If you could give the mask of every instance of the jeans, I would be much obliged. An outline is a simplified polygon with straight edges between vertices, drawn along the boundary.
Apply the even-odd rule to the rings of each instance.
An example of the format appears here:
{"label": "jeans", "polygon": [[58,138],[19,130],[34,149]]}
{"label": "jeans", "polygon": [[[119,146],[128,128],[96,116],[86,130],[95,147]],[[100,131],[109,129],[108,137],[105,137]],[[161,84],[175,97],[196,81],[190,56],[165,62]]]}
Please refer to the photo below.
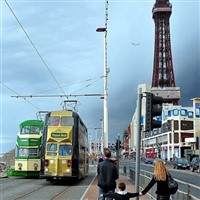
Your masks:
{"label": "jeans", "polygon": [[157,195],[157,200],[169,200],[170,199],[169,196]]}
{"label": "jeans", "polygon": [[99,191],[98,200],[112,200],[112,198],[107,198],[109,197],[105,198],[100,194],[114,193],[115,189],[103,189],[99,187]]}

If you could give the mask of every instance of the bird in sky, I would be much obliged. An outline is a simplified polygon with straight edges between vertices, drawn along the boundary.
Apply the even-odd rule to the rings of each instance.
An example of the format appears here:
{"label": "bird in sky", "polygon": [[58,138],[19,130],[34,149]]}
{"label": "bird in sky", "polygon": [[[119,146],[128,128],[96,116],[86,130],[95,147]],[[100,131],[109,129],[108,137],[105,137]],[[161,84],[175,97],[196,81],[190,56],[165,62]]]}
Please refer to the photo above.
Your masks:
{"label": "bird in sky", "polygon": [[137,46],[141,43],[131,43],[135,46]]}

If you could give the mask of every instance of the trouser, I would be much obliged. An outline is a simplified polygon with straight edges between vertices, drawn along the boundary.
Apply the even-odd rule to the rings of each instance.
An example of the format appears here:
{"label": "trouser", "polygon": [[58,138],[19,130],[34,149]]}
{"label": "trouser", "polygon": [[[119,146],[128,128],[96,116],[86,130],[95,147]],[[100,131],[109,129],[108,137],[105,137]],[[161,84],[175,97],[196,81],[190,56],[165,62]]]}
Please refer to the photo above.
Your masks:
{"label": "trouser", "polygon": [[157,195],[157,200],[169,200],[170,199],[169,196],[159,195]]}
{"label": "trouser", "polygon": [[99,187],[99,191],[98,200],[106,200],[104,199],[108,200],[112,200],[112,198],[107,198],[109,197],[105,198],[101,195],[103,194],[112,193],[114,193],[115,189],[103,189]]}

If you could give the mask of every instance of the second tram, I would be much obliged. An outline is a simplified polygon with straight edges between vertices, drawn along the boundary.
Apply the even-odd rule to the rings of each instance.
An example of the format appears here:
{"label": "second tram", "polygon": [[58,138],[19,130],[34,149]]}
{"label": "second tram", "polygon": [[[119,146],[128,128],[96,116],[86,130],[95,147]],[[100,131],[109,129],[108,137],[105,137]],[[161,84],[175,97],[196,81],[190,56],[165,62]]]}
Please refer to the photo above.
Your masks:
{"label": "second tram", "polygon": [[87,175],[89,167],[88,146],[88,134],[87,129],[80,117],[76,112],[68,110],[62,110],[60,111],[54,111],[50,112],[46,115],[42,142],[43,144],[42,158],[43,162],[43,169],[41,172],[41,178],[46,178],[47,181],[51,181],[66,179],[79,179],[83,178]]}
{"label": "second tram", "polygon": [[20,124],[20,130],[18,134],[17,133],[17,138],[15,152],[15,169],[12,169],[12,168],[8,170],[8,176],[13,176],[34,177],[39,177],[41,168],[41,144],[42,137],[43,121],[39,120],[26,120]]}

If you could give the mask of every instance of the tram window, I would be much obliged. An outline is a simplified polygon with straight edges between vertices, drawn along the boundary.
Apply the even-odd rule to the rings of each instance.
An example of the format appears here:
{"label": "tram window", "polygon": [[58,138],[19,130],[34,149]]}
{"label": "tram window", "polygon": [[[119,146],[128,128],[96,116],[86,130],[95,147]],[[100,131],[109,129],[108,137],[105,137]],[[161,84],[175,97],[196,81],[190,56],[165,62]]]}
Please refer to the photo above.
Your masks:
{"label": "tram window", "polygon": [[21,134],[34,134],[32,133],[36,134],[34,133],[39,134],[39,127],[35,126],[24,126],[22,129]]}
{"label": "tram window", "polygon": [[64,126],[73,126],[74,124],[74,119],[71,117],[62,117],[61,120],[61,125]]}
{"label": "tram window", "polygon": [[66,145],[60,145],[59,148],[59,155],[62,156],[71,155],[71,145],[70,145],[64,144]]}
{"label": "tram window", "polygon": [[38,149],[36,148],[27,149],[29,150],[29,155],[32,156],[37,156],[38,154]]}
{"label": "tram window", "polygon": [[39,150],[36,148],[28,148],[30,149],[24,148],[20,148],[19,151],[19,156],[38,156],[38,154]]}
{"label": "tram window", "polygon": [[48,121],[48,125],[51,126],[58,126],[59,124],[59,119],[61,118],[57,117],[49,117]]}
{"label": "tram window", "polygon": [[28,156],[28,149],[22,148],[20,148],[19,151],[19,156]]}
{"label": "tram window", "polygon": [[47,151],[56,151],[57,149],[57,144],[51,143],[52,144],[47,144]]}
{"label": "tram window", "polygon": [[24,126],[21,131],[21,134],[29,134],[30,132],[31,127],[29,126]]}
{"label": "tram window", "polygon": [[35,126],[32,126],[31,133],[38,134],[39,134],[39,127]]}

